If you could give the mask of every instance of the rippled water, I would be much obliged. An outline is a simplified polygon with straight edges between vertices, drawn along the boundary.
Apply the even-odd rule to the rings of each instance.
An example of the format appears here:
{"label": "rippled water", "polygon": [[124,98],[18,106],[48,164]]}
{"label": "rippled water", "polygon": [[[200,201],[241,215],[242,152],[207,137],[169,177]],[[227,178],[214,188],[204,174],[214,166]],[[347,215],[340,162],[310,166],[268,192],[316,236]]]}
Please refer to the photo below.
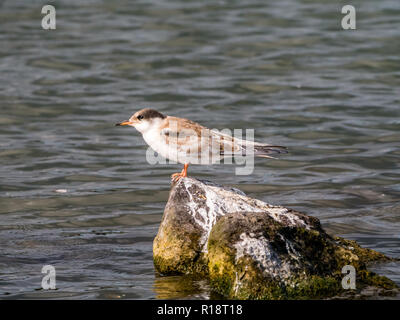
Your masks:
{"label": "rippled water", "polygon": [[[170,186],[169,175],[182,168],[171,164],[150,166],[145,159],[146,144],[134,129],[114,127],[114,123],[127,118],[139,108],[149,106],[167,114],[186,117],[212,128],[255,128],[256,140],[289,146],[291,153],[280,160],[257,160],[253,175],[237,176],[233,165],[191,166],[191,175],[238,187],[249,195],[268,202],[298,209],[319,218],[329,232],[359,241],[363,245],[400,258],[400,56],[400,4],[398,0],[354,1],[357,12],[357,31],[345,31],[340,28],[342,2],[322,2],[309,0],[255,1],[56,1],[57,29],[49,32],[41,29],[41,1],[3,1],[0,7],[0,298],[209,298],[208,282],[184,277],[160,277],[155,274],[152,261],[152,241],[157,231]],[[41,291],[41,267],[46,264],[56,266],[58,291]],[[375,270],[400,284],[400,263],[378,265]]]}

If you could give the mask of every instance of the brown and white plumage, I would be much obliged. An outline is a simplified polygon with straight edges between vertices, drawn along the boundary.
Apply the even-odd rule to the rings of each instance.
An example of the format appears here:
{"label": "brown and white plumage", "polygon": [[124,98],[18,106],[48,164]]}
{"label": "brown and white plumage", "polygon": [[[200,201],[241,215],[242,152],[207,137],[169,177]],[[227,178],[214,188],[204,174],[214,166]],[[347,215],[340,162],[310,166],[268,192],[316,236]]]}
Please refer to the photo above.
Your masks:
{"label": "brown and white plumage", "polygon": [[155,151],[164,157],[185,165],[184,169],[181,173],[173,175],[173,178],[178,179],[187,175],[187,168],[189,164],[207,164],[216,163],[227,157],[244,156],[251,154],[257,157],[273,158],[273,154],[287,153],[286,147],[264,144],[236,138],[218,131],[209,129],[197,123],[187,119],[163,115],[157,111],[147,108],[136,112],[129,120],[116,124],[119,125],[127,125],[135,127],[142,135],[147,144]]}

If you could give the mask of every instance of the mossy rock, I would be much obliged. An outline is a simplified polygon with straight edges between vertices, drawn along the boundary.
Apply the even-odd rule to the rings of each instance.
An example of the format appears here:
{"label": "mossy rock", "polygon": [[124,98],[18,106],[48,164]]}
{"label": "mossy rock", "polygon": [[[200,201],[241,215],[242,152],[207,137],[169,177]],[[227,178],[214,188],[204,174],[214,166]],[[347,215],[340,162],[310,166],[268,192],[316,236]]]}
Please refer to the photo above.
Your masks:
{"label": "mossy rock", "polygon": [[315,219],[304,215],[293,215],[290,210],[283,207],[269,205],[261,201],[247,197],[244,193],[237,189],[220,186],[208,181],[202,181],[187,177],[173,184],[169,196],[158,233],[153,243],[153,259],[156,270],[162,274],[167,275],[195,273],[208,274],[208,268],[207,243],[209,234],[217,218],[233,212],[248,210],[277,216],[285,220],[290,219],[291,223],[307,224],[309,220]]}
{"label": "mossy rock", "polygon": [[[153,243],[153,257],[156,270],[162,275],[190,274],[209,278],[211,286],[215,292],[228,298],[239,299],[299,299],[324,298],[352,293],[356,296],[360,291],[370,287],[379,288],[383,294],[393,292],[397,286],[389,279],[375,274],[367,270],[367,263],[389,261],[384,255],[373,250],[360,247],[356,242],[328,235],[322,228],[318,219],[290,209],[279,206],[274,206],[247,196],[239,190],[220,186],[208,181],[202,181],[187,177],[173,184],[158,233]],[[356,290],[343,290],[341,282],[346,274],[342,274],[342,268],[348,264],[356,269]]]}
{"label": "mossy rock", "polygon": [[324,298],[342,294],[344,290],[341,284],[343,278],[342,269],[344,265],[352,265],[356,271],[356,290],[360,290],[369,285],[389,290],[397,287],[389,278],[379,276],[366,269],[366,263],[373,261],[385,261],[389,259],[385,256],[372,250],[362,248],[353,242],[338,238],[333,238],[326,233],[316,224],[313,229],[296,226],[288,226],[262,213],[247,212],[249,213],[233,213],[220,218],[214,226],[210,234],[208,247],[210,285],[219,293],[229,298],[238,299],[307,299]]}

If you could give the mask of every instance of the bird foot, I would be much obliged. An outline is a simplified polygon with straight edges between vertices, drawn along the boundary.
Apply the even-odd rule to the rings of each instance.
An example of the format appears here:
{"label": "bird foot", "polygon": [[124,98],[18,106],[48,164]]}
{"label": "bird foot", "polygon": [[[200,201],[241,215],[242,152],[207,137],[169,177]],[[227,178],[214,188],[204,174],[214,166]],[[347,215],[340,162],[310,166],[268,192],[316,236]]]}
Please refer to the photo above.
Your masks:
{"label": "bird foot", "polygon": [[185,164],[183,170],[179,173],[175,173],[171,175],[172,182],[176,182],[180,180],[182,178],[187,177],[187,171],[189,164]]}
{"label": "bird foot", "polygon": [[172,182],[176,182],[180,180],[180,179],[185,177],[187,176],[186,171],[185,173],[183,169],[182,172],[178,173],[175,173],[171,175],[171,178]]}

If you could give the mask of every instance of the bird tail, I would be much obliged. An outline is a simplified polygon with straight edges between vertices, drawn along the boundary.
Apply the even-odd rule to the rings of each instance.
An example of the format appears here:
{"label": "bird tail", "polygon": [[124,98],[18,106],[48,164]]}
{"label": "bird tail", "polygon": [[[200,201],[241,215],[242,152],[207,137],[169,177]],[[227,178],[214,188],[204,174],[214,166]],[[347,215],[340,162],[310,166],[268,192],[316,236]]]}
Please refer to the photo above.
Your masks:
{"label": "bird tail", "polygon": [[220,148],[220,156],[231,156],[236,154],[240,154],[245,155],[251,153],[255,155],[253,156],[259,157],[277,159],[271,155],[280,154],[284,154],[288,153],[287,147],[275,145],[264,144],[256,142],[245,140],[240,139],[218,132],[212,131],[215,135],[221,139]]}
{"label": "bird tail", "polygon": [[271,145],[267,145],[256,144],[253,148],[254,154],[256,157],[260,157],[276,159],[276,158],[272,156],[270,155],[280,154],[284,154],[288,153],[288,151],[286,147],[282,146]]}

